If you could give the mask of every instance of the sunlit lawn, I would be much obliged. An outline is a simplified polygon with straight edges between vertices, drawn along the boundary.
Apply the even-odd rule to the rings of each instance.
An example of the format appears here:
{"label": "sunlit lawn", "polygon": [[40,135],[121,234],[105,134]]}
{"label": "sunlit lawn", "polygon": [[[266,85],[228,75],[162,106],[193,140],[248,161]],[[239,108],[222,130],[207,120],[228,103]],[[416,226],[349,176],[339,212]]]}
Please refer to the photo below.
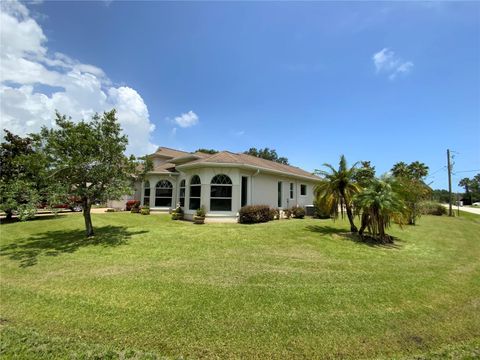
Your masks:
{"label": "sunlit lawn", "polygon": [[1,351],[2,357],[35,358],[116,358],[124,355],[135,358],[153,358],[157,356],[195,358],[383,358],[423,356],[480,357],[480,216],[454,218],[442,217],[422,217],[416,227],[393,228],[391,233],[398,238],[395,246],[387,247],[361,243],[346,235],[347,223],[328,220],[285,220],[256,225],[212,224],[197,226],[187,222],[174,222],[164,215],[143,216],[129,213],[94,214],[93,219],[97,234],[93,241],[83,238],[83,219],[80,213],[26,222],[1,225],[0,287],[2,342]]}

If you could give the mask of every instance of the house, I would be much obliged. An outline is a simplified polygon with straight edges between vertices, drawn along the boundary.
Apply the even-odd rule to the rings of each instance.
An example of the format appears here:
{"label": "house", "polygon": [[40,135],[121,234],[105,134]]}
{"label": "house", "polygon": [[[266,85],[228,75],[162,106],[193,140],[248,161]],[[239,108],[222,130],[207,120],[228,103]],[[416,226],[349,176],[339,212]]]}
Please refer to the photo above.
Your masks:
{"label": "house", "polygon": [[169,211],[179,204],[183,209],[187,219],[193,218],[197,209],[204,205],[207,218],[214,219],[236,218],[241,207],[247,205],[265,204],[275,208],[285,209],[295,206],[305,206],[313,204],[314,194],[314,186],[319,182],[320,178],[297,167],[286,165],[240,153],[235,153],[224,151],[214,154],[208,154],[199,152],[191,153],[163,147],[159,147],[155,153],[150,155],[153,162],[153,170],[147,174],[144,182],[136,184],[135,199],[140,200],[142,205],[149,205],[152,210]]}

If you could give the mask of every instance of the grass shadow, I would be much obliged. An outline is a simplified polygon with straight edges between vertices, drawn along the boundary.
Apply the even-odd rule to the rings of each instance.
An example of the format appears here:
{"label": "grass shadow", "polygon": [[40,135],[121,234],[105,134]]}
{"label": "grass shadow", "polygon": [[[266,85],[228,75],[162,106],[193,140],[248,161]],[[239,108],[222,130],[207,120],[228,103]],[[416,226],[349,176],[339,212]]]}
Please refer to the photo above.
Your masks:
{"label": "grass shadow", "polygon": [[139,231],[133,232],[127,231],[127,227],[117,226],[103,226],[95,229],[95,236],[90,238],[86,238],[84,230],[65,230],[49,231],[35,235],[26,239],[21,239],[17,242],[6,245],[0,248],[0,256],[6,256],[13,260],[20,261],[20,267],[28,267],[37,264],[39,256],[43,255],[50,256],[58,256],[64,253],[73,253],[82,247],[91,246],[95,246],[114,247],[126,244],[129,238],[134,235],[146,233],[148,231]]}
{"label": "grass shadow", "polygon": [[328,226],[309,225],[305,228],[309,231],[319,233],[323,235],[333,235],[341,237],[343,239],[348,240],[360,245],[364,245],[372,247],[384,248],[393,249],[400,249],[402,246],[397,243],[402,241],[397,238],[393,238],[393,243],[382,243],[378,241],[367,235],[367,236],[362,237],[357,234],[350,233],[344,229]]}

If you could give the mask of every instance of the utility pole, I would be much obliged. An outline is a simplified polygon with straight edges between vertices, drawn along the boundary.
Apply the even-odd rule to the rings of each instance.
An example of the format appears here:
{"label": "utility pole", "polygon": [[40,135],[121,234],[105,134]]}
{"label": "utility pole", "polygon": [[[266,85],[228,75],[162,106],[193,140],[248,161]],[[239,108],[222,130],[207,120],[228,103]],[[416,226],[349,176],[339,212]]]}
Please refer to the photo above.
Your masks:
{"label": "utility pole", "polygon": [[451,150],[447,149],[447,159],[448,177],[449,196],[449,216],[453,216],[452,203],[452,195],[451,176],[451,170],[450,151]]}

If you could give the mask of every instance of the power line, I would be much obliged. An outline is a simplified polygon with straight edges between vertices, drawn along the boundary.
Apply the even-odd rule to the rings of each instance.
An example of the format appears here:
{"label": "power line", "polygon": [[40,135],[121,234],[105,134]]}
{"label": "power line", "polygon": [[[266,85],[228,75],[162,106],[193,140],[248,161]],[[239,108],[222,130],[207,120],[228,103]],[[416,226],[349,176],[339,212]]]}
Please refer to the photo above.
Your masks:
{"label": "power line", "polygon": [[454,174],[460,173],[473,172],[480,171],[480,169],[472,169],[474,170],[470,170],[456,171],[452,173]]}

